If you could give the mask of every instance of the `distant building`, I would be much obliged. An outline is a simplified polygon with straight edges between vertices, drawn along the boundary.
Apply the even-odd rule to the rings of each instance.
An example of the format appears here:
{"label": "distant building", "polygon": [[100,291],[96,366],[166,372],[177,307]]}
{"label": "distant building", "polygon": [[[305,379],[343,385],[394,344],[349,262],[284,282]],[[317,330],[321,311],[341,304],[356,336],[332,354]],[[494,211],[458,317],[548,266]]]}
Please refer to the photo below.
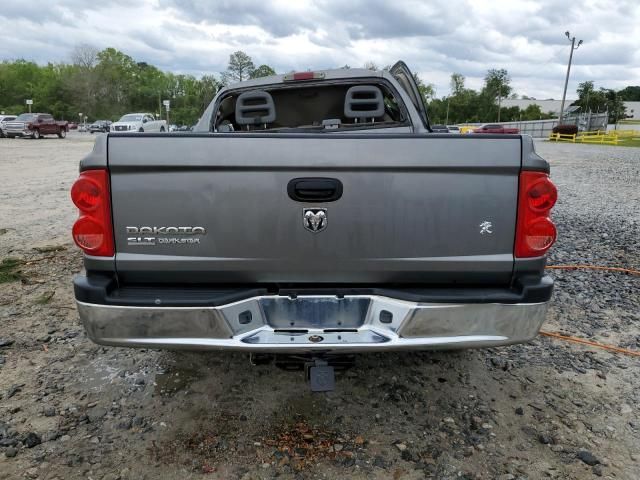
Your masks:
{"label": "distant building", "polygon": [[[502,99],[502,107],[512,107],[516,106],[523,110],[527,108],[530,105],[534,104],[538,105],[543,113],[551,113],[558,115],[560,111],[561,104],[561,100],[547,100],[515,99]],[[634,119],[640,119],[640,102],[634,101],[625,101],[624,104],[626,108],[626,115]],[[565,110],[576,100],[574,99],[567,99],[565,102]]]}

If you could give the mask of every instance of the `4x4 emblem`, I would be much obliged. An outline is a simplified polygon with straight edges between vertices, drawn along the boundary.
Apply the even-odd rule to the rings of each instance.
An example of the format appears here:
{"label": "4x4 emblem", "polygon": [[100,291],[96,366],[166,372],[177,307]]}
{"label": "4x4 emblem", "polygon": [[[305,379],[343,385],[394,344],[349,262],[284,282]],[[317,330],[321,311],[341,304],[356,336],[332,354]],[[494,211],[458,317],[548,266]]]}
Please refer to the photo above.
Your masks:
{"label": "4x4 emblem", "polygon": [[326,229],[328,221],[326,208],[303,208],[303,224],[304,228],[312,232],[316,233]]}

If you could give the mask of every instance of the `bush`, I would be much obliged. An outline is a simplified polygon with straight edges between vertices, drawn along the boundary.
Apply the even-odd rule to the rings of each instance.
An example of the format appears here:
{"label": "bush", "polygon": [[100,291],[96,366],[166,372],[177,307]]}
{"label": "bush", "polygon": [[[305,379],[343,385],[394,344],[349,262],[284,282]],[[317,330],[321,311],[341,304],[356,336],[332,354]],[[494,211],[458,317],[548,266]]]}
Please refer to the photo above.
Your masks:
{"label": "bush", "polygon": [[573,135],[578,133],[578,128],[576,125],[568,124],[566,125],[558,125],[554,127],[553,127],[552,131],[553,133],[557,133],[565,135]]}

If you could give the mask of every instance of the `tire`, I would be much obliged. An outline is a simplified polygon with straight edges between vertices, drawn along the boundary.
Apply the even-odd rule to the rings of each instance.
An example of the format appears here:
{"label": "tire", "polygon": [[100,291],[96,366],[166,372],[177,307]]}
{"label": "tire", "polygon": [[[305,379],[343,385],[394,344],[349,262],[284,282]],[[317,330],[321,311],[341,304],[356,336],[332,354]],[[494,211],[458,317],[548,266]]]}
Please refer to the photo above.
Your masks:
{"label": "tire", "polygon": [[165,128],[163,127],[164,126],[160,127],[160,132],[163,133],[165,132]]}
{"label": "tire", "polygon": [[140,133],[144,133],[144,129],[142,127],[137,131]]}
{"label": "tire", "polygon": [[66,129],[62,128],[61,128],[58,134],[57,134],[59,138],[65,138],[66,136]]}
{"label": "tire", "polygon": [[42,138],[40,134],[39,130],[36,129],[32,135],[31,138],[35,139],[39,139]]}
{"label": "tire", "polygon": [[5,138],[5,135],[3,131],[1,129],[0,131],[0,138]]}

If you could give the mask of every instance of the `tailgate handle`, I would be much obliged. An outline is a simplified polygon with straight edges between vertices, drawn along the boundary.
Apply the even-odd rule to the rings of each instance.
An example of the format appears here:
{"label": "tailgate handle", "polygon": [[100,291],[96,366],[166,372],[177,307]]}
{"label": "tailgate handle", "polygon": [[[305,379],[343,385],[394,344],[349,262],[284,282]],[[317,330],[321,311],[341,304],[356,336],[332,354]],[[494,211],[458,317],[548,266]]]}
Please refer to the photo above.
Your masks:
{"label": "tailgate handle", "polygon": [[299,202],[329,202],[338,200],[342,196],[343,186],[341,180],[330,178],[297,178],[291,180],[288,184],[287,191],[290,198]]}

